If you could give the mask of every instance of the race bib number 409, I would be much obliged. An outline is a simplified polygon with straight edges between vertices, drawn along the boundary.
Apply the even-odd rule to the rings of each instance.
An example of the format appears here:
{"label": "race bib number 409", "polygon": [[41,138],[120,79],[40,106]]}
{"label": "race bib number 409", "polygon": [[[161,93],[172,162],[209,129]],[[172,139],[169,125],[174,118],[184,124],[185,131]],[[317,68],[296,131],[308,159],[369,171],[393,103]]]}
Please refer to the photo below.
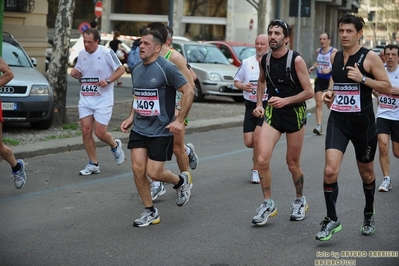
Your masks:
{"label": "race bib number 409", "polygon": [[333,87],[334,95],[335,95],[333,104],[332,104],[330,109],[340,112],[361,112],[360,97],[360,83],[334,83]]}
{"label": "race bib number 409", "polygon": [[134,91],[134,96],[133,109],[134,107],[136,113],[143,116],[156,116],[160,115],[159,93],[157,89],[141,89],[135,88]]}
{"label": "race bib number 409", "polygon": [[84,96],[100,96],[101,94],[101,87],[97,85],[99,81],[99,78],[83,78],[79,81],[81,81],[81,95]]}

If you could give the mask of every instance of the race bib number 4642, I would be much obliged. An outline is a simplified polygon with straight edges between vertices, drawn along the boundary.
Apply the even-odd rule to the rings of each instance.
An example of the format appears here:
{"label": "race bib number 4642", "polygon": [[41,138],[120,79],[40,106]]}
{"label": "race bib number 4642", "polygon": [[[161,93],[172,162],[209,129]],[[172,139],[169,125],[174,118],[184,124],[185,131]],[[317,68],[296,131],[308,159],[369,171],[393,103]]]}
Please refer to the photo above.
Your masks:
{"label": "race bib number 4642", "polygon": [[360,83],[334,83],[333,88],[334,93],[335,97],[330,109],[340,112],[361,112],[360,91]]}
{"label": "race bib number 4642", "polygon": [[79,81],[81,81],[81,95],[84,96],[101,96],[101,87],[97,85],[99,81],[99,78],[83,78]]}
{"label": "race bib number 4642", "polygon": [[134,96],[133,109],[134,107],[136,113],[141,115],[144,116],[156,116],[160,115],[159,93],[157,89],[142,89],[134,88]]}

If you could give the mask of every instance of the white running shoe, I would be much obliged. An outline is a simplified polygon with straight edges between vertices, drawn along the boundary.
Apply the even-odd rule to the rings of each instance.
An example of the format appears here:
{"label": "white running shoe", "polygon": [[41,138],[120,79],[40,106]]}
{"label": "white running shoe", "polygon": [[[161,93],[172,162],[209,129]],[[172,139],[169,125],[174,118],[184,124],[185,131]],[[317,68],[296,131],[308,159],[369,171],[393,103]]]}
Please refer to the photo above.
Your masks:
{"label": "white running shoe", "polygon": [[158,224],[160,221],[160,216],[158,211],[159,210],[155,208],[155,212],[151,212],[151,211],[147,209],[142,213],[140,218],[136,219],[133,224],[133,226],[138,227],[145,227],[151,224]]}
{"label": "white running shoe", "polygon": [[151,185],[151,196],[153,201],[154,201],[160,196],[164,195],[166,192],[166,190],[164,185],[161,181],[159,185],[158,185],[154,182],[152,182]]}
{"label": "white running shoe", "polygon": [[86,167],[82,170],[81,170],[79,174],[85,176],[93,174],[97,174],[100,173],[100,165],[98,164],[97,166],[93,164],[90,163],[90,161],[88,165],[86,165]]}
{"label": "white running shoe", "polygon": [[186,144],[186,146],[190,149],[190,153],[188,154],[189,160],[189,165],[192,170],[196,169],[197,165],[198,167],[199,160],[198,156],[195,152],[195,148],[193,144],[191,143]]}
{"label": "white running shoe", "polygon": [[256,211],[258,213],[253,217],[252,222],[253,224],[258,225],[262,225],[266,224],[269,217],[272,217],[276,215],[277,213],[277,209],[275,204],[273,200],[271,200],[270,204],[268,204],[265,202],[264,201]]}
{"label": "white running shoe", "polygon": [[260,182],[259,173],[258,175],[258,170],[252,170],[251,175],[251,182],[254,184],[259,184]]}
{"label": "white running shoe", "polygon": [[381,192],[387,192],[392,189],[392,186],[391,181],[389,177],[385,177],[381,185],[380,185],[378,190]]}
{"label": "white running shoe", "polygon": [[177,195],[176,203],[179,207],[185,205],[189,200],[191,195],[192,181],[192,177],[190,173],[188,172],[183,172],[179,175],[184,179],[184,182],[180,187],[176,189]]}
{"label": "white running shoe", "polygon": [[19,159],[17,159],[17,163],[21,165],[21,166],[20,170],[16,171],[17,172],[12,172],[12,174],[14,178],[14,183],[16,188],[19,189],[20,189],[25,185],[26,181],[25,164],[23,160]]}
{"label": "white running shoe", "polygon": [[301,196],[303,197],[303,200],[296,198],[292,205],[292,209],[291,213],[290,220],[295,221],[300,221],[304,219],[305,217],[305,213],[308,209],[308,204],[307,204],[305,196]]}
{"label": "white running shoe", "polygon": [[114,151],[113,152],[111,148],[111,152],[112,151],[115,158],[116,163],[119,165],[123,163],[125,158],[124,153],[122,146],[122,143],[120,139],[116,139],[115,141],[117,144],[116,150]]}
{"label": "white running shoe", "polygon": [[315,133],[317,135],[322,135],[323,133],[322,134],[323,129],[322,131],[322,126],[321,125],[317,125],[317,126],[318,127],[314,128],[313,133]]}

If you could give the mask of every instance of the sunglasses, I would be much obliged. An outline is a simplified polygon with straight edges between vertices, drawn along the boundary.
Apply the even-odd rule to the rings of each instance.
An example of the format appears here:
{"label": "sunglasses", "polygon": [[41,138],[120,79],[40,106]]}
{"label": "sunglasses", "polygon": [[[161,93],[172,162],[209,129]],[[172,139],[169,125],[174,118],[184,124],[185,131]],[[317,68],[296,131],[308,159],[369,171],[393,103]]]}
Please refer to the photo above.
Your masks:
{"label": "sunglasses", "polygon": [[287,30],[288,30],[288,26],[286,22],[280,19],[274,19],[276,20],[272,20],[270,24],[273,25],[278,25]]}

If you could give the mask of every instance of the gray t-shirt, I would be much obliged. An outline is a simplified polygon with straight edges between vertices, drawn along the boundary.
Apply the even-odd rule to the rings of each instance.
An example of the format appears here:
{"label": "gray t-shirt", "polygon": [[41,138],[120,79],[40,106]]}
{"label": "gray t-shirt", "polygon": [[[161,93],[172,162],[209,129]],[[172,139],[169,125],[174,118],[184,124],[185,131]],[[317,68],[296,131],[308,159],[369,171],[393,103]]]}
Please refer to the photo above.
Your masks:
{"label": "gray t-shirt", "polygon": [[155,61],[148,65],[140,64],[132,70],[132,77],[134,101],[133,106],[135,113],[132,130],[141,135],[149,137],[171,136],[172,135],[166,127],[169,124],[174,120],[175,105],[176,89],[180,88],[187,82],[185,78],[174,64],[160,56]]}

